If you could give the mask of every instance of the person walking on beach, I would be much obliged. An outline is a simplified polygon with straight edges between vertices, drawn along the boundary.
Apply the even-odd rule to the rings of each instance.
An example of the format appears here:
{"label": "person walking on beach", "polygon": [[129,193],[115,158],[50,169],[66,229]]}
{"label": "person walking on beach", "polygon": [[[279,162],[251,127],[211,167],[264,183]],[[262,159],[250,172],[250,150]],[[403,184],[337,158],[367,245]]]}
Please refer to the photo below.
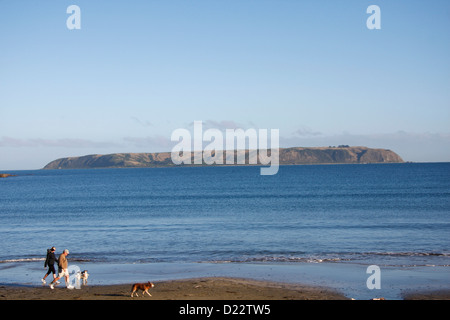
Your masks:
{"label": "person walking on beach", "polygon": [[60,271],[58,277],[53,280],[49,285],[51,289],[54,289],[54,285],[60,278],[64,277],[65,279],[66,287],[69,289],[73,289],[74,287],[70,285],[69,281],[68,264],[67,255],[69,254],[69,250],[65,249],[61,255],[59,256],[58,263],[59,269]]}
{"label": "person walking on beach", "polygon": [[47,250],[47,254],[46,259],[44,264],[44,268],[48,267],[48,271],[47,272],[41,280],[43,284],[46,284],[46,278],[51,272],[53,275],[53,279],[56,279],[56,272],[55,267],[54,265],[57,260],[55,254],[55,247],[53,246],[52,248]]}

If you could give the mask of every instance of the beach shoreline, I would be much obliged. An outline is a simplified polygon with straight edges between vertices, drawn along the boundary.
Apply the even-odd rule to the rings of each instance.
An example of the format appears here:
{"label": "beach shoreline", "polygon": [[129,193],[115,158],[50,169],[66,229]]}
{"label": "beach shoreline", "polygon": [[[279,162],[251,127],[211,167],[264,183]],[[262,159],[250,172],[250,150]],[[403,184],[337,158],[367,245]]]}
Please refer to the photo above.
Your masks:
{"label": "beach shoreline", "polygon": [[[108,290],[112,294],[118,294],[116,290],[128,292],[132,283],[150,281],[156,284],[156,292],[161,288],[158,284],[191,279],[243,279],[248,283],[254,281],[261,287],[271,288],[278,286],[284,288],[324,288],[339,293],[347,299],[366,300],[381,298],[388,300],[403,300],[406,294],[411,299],[428,299],[436,296],[439,292],[449,293],[450,289],[448,282],[448,267],[427,267],[403,268],[381,267],[381,289],[370,290],[366,284],[368,277],[367,266],[354,264],[334,263],[309,263],[305,264],[291,263],[278,264],[268,263],[261,264],[237,263],[155,263],[133,264],[93,263],[79,262],[78,270],[88,270],[89,274],[88,284],[80,289],[75,289],[79,294],[92,292],[99,295],[103,294],[101,290]],[[42,286],[41,279],[46,270],[38,260],[32,262],[6,263],[0,264],[0,299],[6,299],[18,290],[24,290],[22,295],[35,296],[40,299],[40,294],[47,294],[51,290],[48,285]],[[63,283],[54,290],[60,292],[65,290],[64,280],[59,280]],[[161,299],[175,299],[172,295],[161,296]],[[446,299],[450,294],[438,294]],[[186,288],[186,299],[191,293]],[[240,288],[230,290],[239,293]],[[235,299],[232,295],[223,299]],[[71,280],[74,285],[75,277],[71,276]],[[173,294],[177,289],[170,289]],[[215,299],[222,299],[217,294]],[[52,278],[47,278],[48,283]],[[278,296],[279,300],[284,296]]]}
{"label": "beach shoreline", "polygon": [[34,286],[0,285],[0,300],[135,300],[139,299],[154,300],[349,300],[342,294],[335,290],[323,287],[264,281],[240,278],[214,277],[185,279],[155,282],[155,287],[149,290],[152,296],[144,295],[140,290],[137,297],[131,297],[131,289],[132,283],[126,284],[102,285],[82,285],[80,289],[67,289],[63,281],[52,290],[48,285]]}
{"label": "beach shoreline", "polygon": [[[150,300],[227,300],[231,301],[238,300],[334,300],[353,300],[339,291],[332,288],[317,286],[256,280],[243,278],[217,277],[170,280],[155,282],[155,287],[149,290],[152,296],[145,295],[140,290],[137,297],[131,297],[131,289],[132,283],[125,284],[95,285],[83,285],[78,289],[67,289],[63,281],[52,290],[48,285],[0,285],[0,300]],[[402,300],[450,300],[450,290],[440,290],[426,291],[405,292]],[[384,300],[383,296],[372,300]]]}

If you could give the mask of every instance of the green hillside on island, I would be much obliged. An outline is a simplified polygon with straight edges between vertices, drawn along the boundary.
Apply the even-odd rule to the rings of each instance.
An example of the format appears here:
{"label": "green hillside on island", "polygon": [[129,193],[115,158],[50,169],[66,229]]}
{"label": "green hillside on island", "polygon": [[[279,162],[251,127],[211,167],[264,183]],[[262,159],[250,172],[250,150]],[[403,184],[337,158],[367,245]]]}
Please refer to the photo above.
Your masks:
{"label": "green hillside on island", "polygon": [[[404,162],[402,158],[393,151],[386,149],[376,149],[364,147],[358,147],[341,146],[337,147],[312,147],[308,148],[304,147],[279,148],[279,165],[325,164],[346,164],[369,163],[400,163]],[[76,169],[99,168],[122,168],[145,167],[163,167],[176,166],[172,161],[170,152],[162,152],[160,153],[120,153],[104,155],[89,155],[77,157],[68,157],[55,160],[47,164],[43,169]],[[246,164],[249,163],[248,157],[250,152],[246,149]],[[195,156],[191,152],[191,159]],[[225,164],[225,151],[223,164]]]}

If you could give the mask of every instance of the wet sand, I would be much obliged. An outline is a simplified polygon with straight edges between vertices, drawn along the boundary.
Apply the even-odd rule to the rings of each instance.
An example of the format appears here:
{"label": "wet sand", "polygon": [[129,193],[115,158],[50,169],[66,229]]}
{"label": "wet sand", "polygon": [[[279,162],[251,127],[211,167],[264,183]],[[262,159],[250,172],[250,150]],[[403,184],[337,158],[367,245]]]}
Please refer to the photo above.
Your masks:
{"label": "wet sand", "polygon": [[406,300],[450,300],[450,290],[439,290],[435,291],[432,291],[414,292],[406,294],[402,297]]}
{"label": "wet sand", "polygon": [[219,278],[202,278],[155,282],[155,287],[149,290],[153,296],[143,295],[141,290],[138,297],[130,297],[131,284],[107,285],[83,286],[79,289],[67,289],[63,282],[51,290],[48,285],[36,286],[0,286],[0,300],[139,300],[246,300],[349,300],[344,295],[327,288],[281,283],[234,278]]}

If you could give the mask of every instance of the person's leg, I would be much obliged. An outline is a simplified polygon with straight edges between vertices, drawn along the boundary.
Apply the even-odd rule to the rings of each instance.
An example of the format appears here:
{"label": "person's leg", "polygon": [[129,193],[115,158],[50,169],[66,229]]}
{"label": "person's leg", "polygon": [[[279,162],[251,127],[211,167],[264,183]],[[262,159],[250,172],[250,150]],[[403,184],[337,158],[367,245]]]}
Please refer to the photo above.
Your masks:
{"label": "person's leg", "polygon": [[49,285],[51,289],[54,289],[54,284],[61,278],[58,277],[54,279],[50,284],[51,285]]}
{"label": "person's leg", "polygon": [[51,289],[54,289],[54,284],[61,278],[62,274],[59,274],[58,277],[54,278],[54,280],[49,284],[51,285],[49,285]]}
{"label": "person's leg", "polygon": [[66,286],[68,289],[72,289],[74,288],[70,283],[69,274],[67,268],[65,271],[65,278]]}
{"label": "person's leg", "polygon": [[53,284],[58,280],[61,278],[59,277],[57,277],[50,283]]}
{"label": "person's leg", "polygon": [[51,270],[53,274],[53,279],[55,280],[57,278],[56,273],[55,267],[53,266],[52,265],[52,270]]}
{"label": "person's leg", "polygon": [[[48,275],[52,272],[51,267],[52,266],[48,266],[48,270],[47,272],[42,279],[43,280],[41,280],[44,285],[46,282],[47,281],[45,281]],[[54,269],[53,270],[54,272]]]}

